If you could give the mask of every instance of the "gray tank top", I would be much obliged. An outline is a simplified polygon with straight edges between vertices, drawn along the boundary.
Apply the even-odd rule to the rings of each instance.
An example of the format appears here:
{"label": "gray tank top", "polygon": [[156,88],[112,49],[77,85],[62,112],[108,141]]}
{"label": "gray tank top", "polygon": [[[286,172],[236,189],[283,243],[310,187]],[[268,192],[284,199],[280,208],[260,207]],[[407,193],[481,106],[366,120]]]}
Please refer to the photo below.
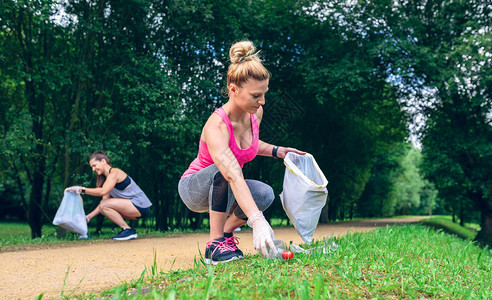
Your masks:
{"label": "gray tank top", "polygon": [[130,179],[130,184],[123,190],[119,190],[114,188],[110,191],[110,195],[114,198],[122,198],[131,200],[133,204],[142,208],[146,208],[151,206],[152,204],[148,198],[138,185],[134,182],[132,178],[128,176]]}

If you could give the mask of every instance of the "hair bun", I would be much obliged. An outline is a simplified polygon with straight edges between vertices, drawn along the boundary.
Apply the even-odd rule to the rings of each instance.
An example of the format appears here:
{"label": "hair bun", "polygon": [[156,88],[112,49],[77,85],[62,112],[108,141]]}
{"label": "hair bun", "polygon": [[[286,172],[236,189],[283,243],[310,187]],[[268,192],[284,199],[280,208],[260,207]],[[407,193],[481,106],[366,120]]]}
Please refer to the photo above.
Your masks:
{"label": "hair bun", "polygon": [[241,63],[247,61],[254,60],[258,60],[259,62],[258,54],[254,52],[256,49],[254,45],[251,41],[242,41],[236,43],[231,47],[230,52],[229,54],[231,63]]}
{"label": "hair bun", "polygon": [[228,67],[227,78],[227,88],[229,88],[231,83],[240,87],[242,83],[247,82],[250,78],[261,81],[271,78],[271,75],[262,63],[258,53],[252,41],[244,40],[233,44],[230,49],[229,54],[231,63]]}

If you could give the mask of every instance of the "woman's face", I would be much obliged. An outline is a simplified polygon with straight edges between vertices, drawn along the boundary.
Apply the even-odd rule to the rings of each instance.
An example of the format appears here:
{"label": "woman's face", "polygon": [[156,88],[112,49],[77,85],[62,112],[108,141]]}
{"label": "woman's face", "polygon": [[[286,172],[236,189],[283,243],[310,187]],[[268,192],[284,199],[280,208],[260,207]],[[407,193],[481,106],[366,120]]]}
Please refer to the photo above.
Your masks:
{"label": "woman's face", "polygon": [[254,79],[250,79],[245,82],[239,88],[237,85],[233,84],[230,85],[230,90],[232,94],[236,101],[236,104],[244,110],[251,114],[255,114],[260,107],[265,104],[265,95],[268,90],[269,81],[268,79],[260,81]]}
{"label": "woman's face", "polygon": [[91,159],[89,163],[91,167],[93,172],[94,172],[98,175],[100,175],[104,174],[104,168],[107,164],[105,160],[103,159],[100,161],[95,160],[97,159]]}

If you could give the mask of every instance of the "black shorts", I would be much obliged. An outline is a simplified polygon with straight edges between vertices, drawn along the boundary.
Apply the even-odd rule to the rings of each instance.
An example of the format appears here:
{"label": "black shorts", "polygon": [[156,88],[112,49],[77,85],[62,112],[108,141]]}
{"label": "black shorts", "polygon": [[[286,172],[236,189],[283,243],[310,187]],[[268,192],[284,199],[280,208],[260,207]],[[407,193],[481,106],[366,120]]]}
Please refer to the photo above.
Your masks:
{"label": "black shorts", "polygon": [[132,202],[132,203],[137,209],[141,214],[141,216],[136,219],[138,219],[146,217],[150,214],[150,206],[145,208],[140,207],[136,205]]}

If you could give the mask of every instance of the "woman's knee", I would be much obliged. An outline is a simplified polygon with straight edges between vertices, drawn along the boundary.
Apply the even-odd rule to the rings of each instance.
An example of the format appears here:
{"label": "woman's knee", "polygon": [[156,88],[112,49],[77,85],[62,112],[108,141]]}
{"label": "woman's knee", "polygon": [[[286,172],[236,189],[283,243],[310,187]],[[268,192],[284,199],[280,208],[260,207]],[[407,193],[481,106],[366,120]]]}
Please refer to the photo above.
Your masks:
{"label": "woman's knee", "polygon": [[180,197],[182,201],[188,209],[194,212],[198,213],[202,213],[208,211],[209,207],[208,199],[205,197],[201,197],[201,195],[197,194],[190,193],[189,191],[185,191],[184,189],[180,189],[179,191]]}
{"label": "woman's knee", "polygon": [[204,213],[209,211],[208,203],[207,203],[204,205],[200,203],[194,203],[184,202],[183,200],[183,202],[188,209],[193,212],[198,213]]}
{"label": "woman's knee", "polygon": [[214,175],[212,187],[209,195],[210,205],[210,209],[214,211],[221,212],[226,212],[228,201],[228,183],[224,177],[221,173],[222,172],[218,172]]}
{"label": "woman's knee", "polygon": [[[255,188],[251,190],[253,198],[257,206],[260,211],[264,211],[270,207],[273,202],[275,198],[274,192],[272,187],[266,184],[261,184],[260,186],[256,186]],[[245,214],[239,206],[238,204],[233,210],[236,217],[246,220],[247,218]]]}
{"label": "woman's knee", "polygon": [[105,216],[109,209],[111,209],[108,203],[107,202],[107,201],[102,200],[99,205],[99,210],[102,215]]}
{"label": "woman's knee", "polygon": [[273,202],[275,198],[274,192],[272,187],[266,184],[264,184],[261,188],[257,189],[253,192],[253,196],[257,206],[259,210],[264,211],[269,207],[270,207]]}
{"label": "woman's knee", "polygon": [[102,214],[104,215],[104,213],[109,211],[113,211],[115,210],[114,203],[115,200],[111,199],[106,199],[108,200],[102,200],[99,205],[99,208]]}

